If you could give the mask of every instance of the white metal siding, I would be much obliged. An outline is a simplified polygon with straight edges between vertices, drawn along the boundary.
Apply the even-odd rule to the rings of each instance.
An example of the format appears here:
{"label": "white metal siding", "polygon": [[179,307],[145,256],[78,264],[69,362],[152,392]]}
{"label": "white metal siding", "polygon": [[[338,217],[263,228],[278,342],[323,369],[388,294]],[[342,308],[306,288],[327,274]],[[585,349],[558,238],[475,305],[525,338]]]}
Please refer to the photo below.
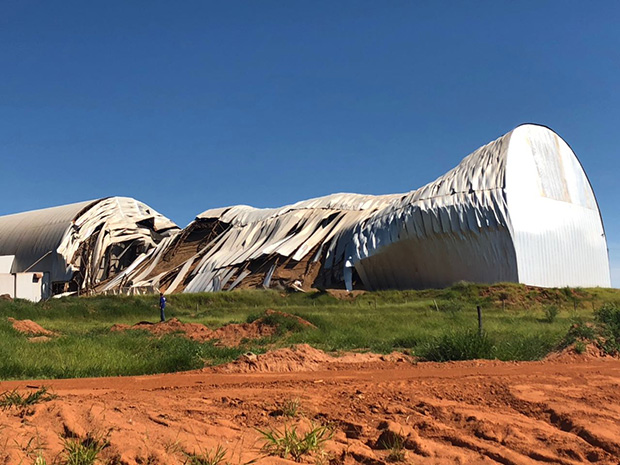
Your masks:
{"label": "white metal siding", "polygon": [[610,276],[606,240],[600,215],[591,187],[574,153],[560,137],[548,129],[532,125],[519,127],[514,131],[508,156],[506,184],[507,197],[516,251],[520,282],[532,285],[550,287],[573,286],[591,287],[595,286],[610,287]]}

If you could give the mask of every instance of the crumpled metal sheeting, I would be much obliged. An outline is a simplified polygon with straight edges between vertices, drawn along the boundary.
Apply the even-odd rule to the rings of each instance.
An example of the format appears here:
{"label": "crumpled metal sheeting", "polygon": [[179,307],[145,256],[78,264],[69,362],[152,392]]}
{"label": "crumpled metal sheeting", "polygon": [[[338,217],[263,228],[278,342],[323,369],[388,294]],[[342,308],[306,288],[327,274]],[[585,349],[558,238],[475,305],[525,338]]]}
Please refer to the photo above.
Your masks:
{"label": "crumpled metal sheeting", "polygon": [[74,220],[57,249],[58,253],[64,257],[71,272],[79,271],[79,266],[74,262],[78,257],[80,249],[86,241],[95,239],[93,249],[89,251],[86,265],[83,269],[85,273],[82,279],[82,288],[91,287],[99,283],[102,279],[106,279],[106,263],[111,257],[106,255],[108,250],[115,245],[122,245],[127,248],[133,243],[139,243],[145,250],[154,249],[160,241],[155,237],[155,233],[176,233],[179,229],[174,223],[143,203],[131,198],[121,197],[110,197],[99,201],[95,203]]}
{"label": "crumpled metal sheeting", "polygon": [[356,244],[354,262],[364,259],[374,254],[377,250],[395,242],[415,237],[417,239],[444,234],[457,234],[470,231],[477,235],[483,228],[509,227],[504,190],[506,155],[512,133],[511,132],[480,148],[462,160],[458,166],[431,183],[402,197],[400,201],[388,206],[355,229],[354,240]]}
{"label": "crumpled metal sheeting", "polygon": [[[329,269],[333,262],[333,256],[344,256],[344,250],[350,242],[353,227],[364,216],[358,211],[350,210],[355,207],[369,208],[377,212],[378,205],[385,204],[385,200],[381,201],[371,196],[353,195],[353,200],[342,194],[337,194],[319,199],[298,203],[300,210],[288,206],[278,211],[271,209],[266,212],[245,207],[234,210],[240,214],[241,218],[230,217],[231,210],[226,210],[221,217],[221,222],[225,220],[234,226],[217,239],[218,244],[202,257],[184,291],[189,292],[207,291],[213,289],[213,281],[221,277],[222,270],[231,267],[240,268],[245,263],[265,256],[278,255],[285,257],[295,256],[295,252],[303,248],[308,250],[301,258],[321,242],[330,241],[324,266]],[[334,207],[343,206],[346,211],[337,211],[341,217],[334,216]],[[398,196],[384,196],[386,200],[392,201]],[[206,219],[212,217],[207,212]]]}
{"label": "crumpled metal sheeting", "polygon": [[286,207],[261,209],[243,205],[208,210],[198,215],[197,219],[210,218],[218,218],[221,222],[235,226],[245,226],[285,215],[289,213],[304,210],[358,211],[363,210],[375,210],[381,208],[403,196],[403,194],[391,194],[379,196],[347,193],[338,193],[298,202]]}
{"label": "crumpled metal sheeting", "polygon": [[148,263],[147,259],[158,249],[151,249],[151,250],[137,258],[131,265],[103,285],[101,289],[102,292],[110,291],[115,289],[122,288],[128,279],[127,277],[132,274],[136,270],[141,269],[141,265],[146,262],[148,267]]}
{"label": "crumpled metal sheeting", "polygon": [[149,265],[144,268],[135,278],[136,282],[140,282],[144,280],[153,270],[160,261],[163,255],[163,252],[166,248],[172,241],[174,239],[174,235],[170,237],[167,237],[162,240],[159,245],[161,246],[156,249],[151,260],[150,261]]}
{"label": "crumpled metal sheeting", "polygon": [[194,261],[195,256],[187,260],[183,265],[176,276],[173,281],[170,285],[166,290],[166,294],[170,294],[175,291],[182,282],[187,274]]}
{"label": "crumpled metal sheeting", "polygon": [[[328,270],[338,266],[351,266],[394,243],[412,238],[418,239],[454,234],[464,238],[464,234],[479,234],[482,228],[495,228],[507,225],[502,190],[505,148],[510,133],[478,150],[463,160],[461,164],[435,181],[412,193],[375,196],[356,194],[336,194],[308,200],[280,208],[256,209],[245,205],[208,210],[199,215],[196,220],[214,218],[230,227],[207,246],[209,250],[192,259],[198,261],[183,292],[207,291],[223,286],[249,262],[271,256],[291,257],[298,262],[317,246],[323,253],[323,268]],[[176,290],[186,278],[177,276],[174,280]],[[189,267],[183,267],[178,274],[189,273]]]}
{"label": "crumpled metal sheeting", "polygon": [[[300,262],[312,252],[311,261],[321,260],[322,270],[342,274],[336,278],[350,284],[351,268],[355,267],[366,288],[422,287],[447,285],[461,279],[492,282],[505,280],[519,281],[519,273],[513,237],[515,230],[510,214],[506,188],[507,158],[512,146],[520,145],[514,157],[527,157],[533,149],[541,156],[555,153],[557,137],[551,130],[540,126],[526,125],[533,128],[528,144],[523,145],[522,130],[515,130],[480,148],[467,157],[456,167],[436,180],[411,193],[376,196],[353,194],[336,194],[308,200],[280,208],[258,209],[244,205],[208,210],[197,216],[197,220],[216,219],[227,228],[190,259],[196,267],[183,266],[174,279],[174,291],[179,291],[182,281],[187,283],[184,292],[198,292],[236,286],[251,273],[247,268],[252,262],[254,270],[259,269],[265,285],[269,284],[278,265],[290,259]],[[567,160],[576,171],[582,169],[571,150]],[[564,181],[549,180],[549,190],[555,192]],[[565,176],[557,169],[548,176]],[[518,131],[517,141],[513,144],[513,136]],[[531,185],[531,175],[525,185]]]}
{"label": "crumpled metal sheeting", "polygon": [[167,234],[179,230],[175,224],[146,205],[133,199],[121,197],[106,198],[0,217],[0,255],[16,255],[13,272],[22,272],[29,268],[33,271],[49,272],[51,282],[69,282],[80,269],[83,273],[79,278],[82,283],[91,285],[97,282],[109,258],[105,254],[116,245],[125,246],[137,241],[143,244],[145,250],[154,249],[159,241],[160,233]]}

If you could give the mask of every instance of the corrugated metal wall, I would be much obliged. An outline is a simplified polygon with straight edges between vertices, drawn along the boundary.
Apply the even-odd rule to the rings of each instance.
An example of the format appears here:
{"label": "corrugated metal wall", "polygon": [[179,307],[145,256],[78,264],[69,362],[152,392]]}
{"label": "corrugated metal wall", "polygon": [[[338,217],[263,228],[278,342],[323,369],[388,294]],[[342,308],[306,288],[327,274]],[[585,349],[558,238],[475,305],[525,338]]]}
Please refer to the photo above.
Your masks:
{"label": "corrugated metal wall", "polygon": [[568,145],[556,134],[544,127],[527,125],[513,131],[507,163],[506,190],[518,265],[519,282],[539,286],[551,287],[574,286],[610,286],[610,274],[606,240],[601,218],[591,186],[578,160]]}

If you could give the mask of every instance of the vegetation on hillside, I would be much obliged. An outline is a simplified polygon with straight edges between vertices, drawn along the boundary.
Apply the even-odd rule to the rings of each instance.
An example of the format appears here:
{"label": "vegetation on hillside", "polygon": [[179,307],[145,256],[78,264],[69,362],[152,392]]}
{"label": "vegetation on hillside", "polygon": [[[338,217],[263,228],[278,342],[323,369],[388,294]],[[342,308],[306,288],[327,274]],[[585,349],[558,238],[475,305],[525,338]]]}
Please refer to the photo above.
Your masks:
{"label": "vegetation on hillside", "polygon": [[[280,328],[273,336],[258,340],[248,340],[238,347],[223,347],[211,342],[196,342],[175,334],[156,337],[145,331],[110,332],[111,326],[118,323],[131,325],[140,321],[158,321],[159,314],[156,296],[104,296],[54,299],[36,304],[20,300],[0,302],[0,379],[52,378],[131,375],[187,370],[229,361],[248,351],[260,353],[270,349],[304,342],[325,351],[358,350],[386,353],[395,350],[407,351],[423,359],[438,361],[477,358],[495,358],[503,360],[534,360],[567,343],[566,335],[572,327],[587,328],[589,323],[596,326],[596,336],[610,346],[620,341],[618,314],[604,309],[620,307],[620,291],[609,289],[541,289],[512,284],[483,285],[460,283],[448,289],[415,291],[381,291],[337,298],[326,292],[296,293],[258,290],[200,294],[182,294],[169,296],[167,316],[216,328],[226,324],[254,321],[270,308],[297,315],[314,324],[316,328],[304,327],[273,314],[266,319]],[[30,342],[27,336],[14,330],[7,317],[32,320],[60,335],[44,342]],[[478,332],[476,306],[481,306],[483,317],[483,332]]]}

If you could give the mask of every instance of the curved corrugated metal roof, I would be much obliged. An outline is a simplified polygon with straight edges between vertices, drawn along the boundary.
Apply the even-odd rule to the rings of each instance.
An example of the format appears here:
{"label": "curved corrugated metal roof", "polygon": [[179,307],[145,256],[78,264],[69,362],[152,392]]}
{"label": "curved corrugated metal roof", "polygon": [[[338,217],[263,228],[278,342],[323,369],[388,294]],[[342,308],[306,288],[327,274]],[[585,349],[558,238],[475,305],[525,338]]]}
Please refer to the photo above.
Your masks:
{"label": "curved corrugated metal roof", "polygon": [[[263,285],[268,287],[275,270],[282,266],[287,280],[291,275],[291,264],[308,257],[307,263],[318,263],[339,281],[350,281],[354,267],[367,288],[400,288],[444,286],[463,279],[482,282],[519,281],[519,269],[515,248],[515,230],[507,202],[506,179],[507,159],[510,147],[522,141],[524,132],[530,134],[527,144],[517,150],[525,159],[538,151],[542,160],[539,164],[554,163],[559,137],[550,129],[535,125],[524,125],[475,150],[451,170],[431,183],[408,193],[377,196],[354,194],[334,194],[278,208],[258,209],[243,205],[204,211],[186,230],[190,232],[204,220],[216,220],[226,227],[204,242],[196,242],[199,249],[180,266],[177,261],[169,272],[152,273],[158,260],[175,252],[178,242],[161,243],[159,249],[133,270],[127,271],[124,281],[132,281],[135,286],[159,285],[163,279],[171,283],[165,292],[197,292],[233,288],[253,273],[264,277]],[[574,280],[565,272],[568,252],[562,253],[547,276],[555,272],[556,283],[607,285],[608,266],[602,224],[595,224],[601,215],[595,210],[590,228],[573,224],[561,229],[558,224],[549,226],[557,240],[575,248],[577,233],[586,238],[579,247],[593,257]],[[565,158],[575,166],[569,180],[561,169],[548,169],[530,179],[544,178],[555,198],[565,194],[561,187],[579,177],[581,191],[590,185],[569,148]],[[545,255],[540,249],[553,250],[553,240],[547,238],[532,254],[531,262],[540,267]],[[316,277],[302,266],[296,272],[301,281]],[[550,285],[546,276],[524,280],[527,284]],[[574,208],[563,217],[582,218]],[[533,224],[537,237],[544,236],[539,224]],[[579,200],[595,208],[593,197],[591,201]],[[124,279],[109,284],[110,290]],[[529,250],[534,248],[527,243],[522,246]],[[517,189],[512,196],[522,195]],[[587,277],[600,276],[594,280]]]}
{"label": "curved corrugated metal roof", "polygon": [[103,199],[98,199],[60,206],[4,216],[0,217],[0,255],[16,255],[11,272],[23,272],[43,257],[54,254],[72,223],[81,212]]}
{"label": "curved corrugated metal roof", "polygon": [[[36,271],[50,273],[52,282],[69,282],[79,270],[82,287],[96,285],[100,280],[108,278],[126,264],[118,262],[125,248],[135,247],[132,253],[141,254],[155,246],[163,236],[173,234],[179,229],[174,223],[143,203],[129,197],[107,197],[105,198],[0,217],[0,255],[15,255],[11,272]],[[125,262],[132,257],[131,253],[125,256]]]}

